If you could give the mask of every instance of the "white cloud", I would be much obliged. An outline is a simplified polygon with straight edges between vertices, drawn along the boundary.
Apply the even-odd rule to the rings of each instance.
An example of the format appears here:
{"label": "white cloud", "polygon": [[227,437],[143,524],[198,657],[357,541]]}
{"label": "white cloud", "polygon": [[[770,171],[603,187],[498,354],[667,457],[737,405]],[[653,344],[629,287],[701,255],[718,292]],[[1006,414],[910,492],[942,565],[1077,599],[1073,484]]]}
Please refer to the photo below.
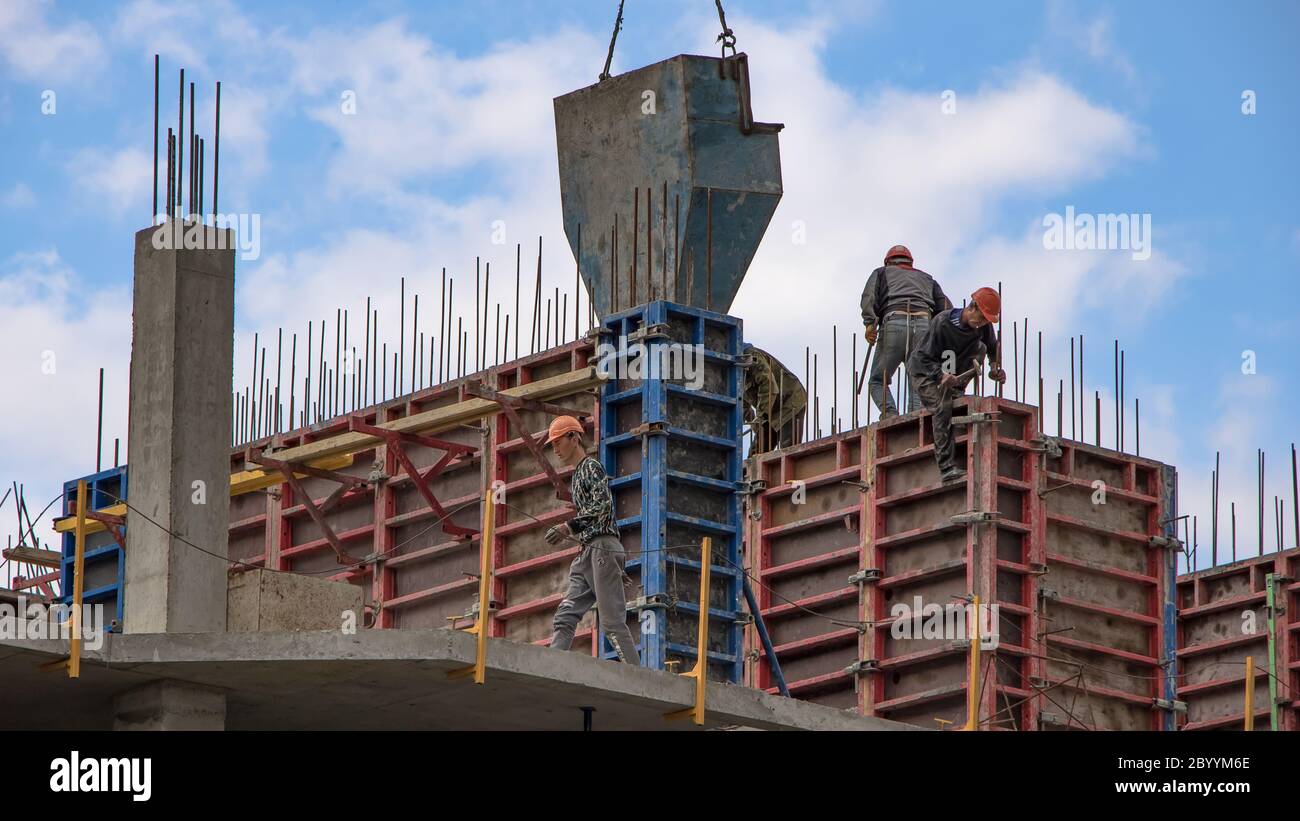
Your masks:
{"label": "white cloud", "polygon": [[35,203],[35,197],[30,188],[24,182],[17,182],[8,190],[0,194],[0,204],[7,208],[18,209],[28,207]]}
{"label": "white cloud", "polygon": [[[330,178],[335,187],[375,194],[409,185],[418,175],[464,168],[480,161],[498,170],[502,163],[554,164],[553,96],[589,82],[590,64],[578,56],[592,53],[600,45],[589,34],[568,30],[522,42],[500,42],[482,56],[462,58],[450,53],[396,19],[362,30],[319,29],[298,40],[283,40],[294,61],[291,78],[294,88],[315,101],[310,115],[336,133],[343,146],[331,165]],[[346,90],[355,93],[355,114],[343,114],[342,96]]]}
{"label": "white cloud", "polygon": [[49,5],[33,0],[6,0],[0,7],[0,55],[19,75],[35,82],[56,83],[78,78],[104,61],[104,49],[99,35],[85,21],[77,21],[61,27],[50,22],[45,15]]}
{"label": "white cloud", "polygon": [[[114,151],[99,149],[82,149],[68,163],[67,170],[89,193],[101,195],[104,199],[103,203],[118,212],[130,206],[138,206],[147,222],[148,208],[153,207],[149,191],[153,182],[150,156],[140,149],[125,148]],[[165,170],[159,182],[160,190],[165,196]]]}
{"label": "white cloud", "polygon": [[[7,423],[0,437],[0,482],[7,486],[14,481],[24,485],[32,517],[61,490],[63,480],[94,471],[98,368],[105,367],[105,464],[112,465],[113,437],[120,437],[125,451],[131,298],[128,288],[93,288],[67,266],[55,249],[13,255],[0,264],[0,303],[6,306],[4,323],[0,323],[0,347],[5,353],[8,401],[5,414]],[[10,515],[0,516],[0,540],[17,539],[16,520]],[[34,531],[43,544],[52,536],[48,515]]]}

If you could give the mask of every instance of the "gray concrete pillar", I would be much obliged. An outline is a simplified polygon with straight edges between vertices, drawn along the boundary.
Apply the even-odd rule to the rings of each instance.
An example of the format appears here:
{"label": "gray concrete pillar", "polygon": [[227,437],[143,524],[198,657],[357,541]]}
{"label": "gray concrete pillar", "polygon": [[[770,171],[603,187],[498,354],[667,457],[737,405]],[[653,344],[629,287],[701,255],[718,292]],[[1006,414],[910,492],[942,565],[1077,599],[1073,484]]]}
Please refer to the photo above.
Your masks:
{"label": "gray concrete pillar", "polygon": [[[235,232],[190,226],[182,237],[166,236],[174,221],[161,228],[149,228],[136,233],[128,433],[129,483],[125,561],[124,630],[131,633],[224,631],[226,617],[227,561],[227,531],[229,515],[229,456],[231,444]],[[171,534],[179,534],[215,557],[185,543]]]}
{"label": "gray concrete pillar", "polygon": [[226,696],[224,692],[173,681],[159,680],[140,686],[117,695],[113,701],[115,731],[204,730],[224,731],[226,719]]}

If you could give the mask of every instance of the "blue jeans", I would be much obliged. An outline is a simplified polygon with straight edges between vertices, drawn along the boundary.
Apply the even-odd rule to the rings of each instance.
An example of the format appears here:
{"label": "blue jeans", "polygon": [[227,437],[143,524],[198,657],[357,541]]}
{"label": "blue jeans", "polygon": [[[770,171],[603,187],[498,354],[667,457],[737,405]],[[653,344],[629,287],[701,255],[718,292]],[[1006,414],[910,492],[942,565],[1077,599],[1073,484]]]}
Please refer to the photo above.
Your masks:
{"label": "blue jeans", "polygon": [[[910,353],[918,348],[931,322],[926,316],[887,315],[878,331],[878,337],[868,385],[869,395],[881,412],[882,418],[898,414],[898,410],[892,393],[888,387],[900,365],[904,364]],[[911,374],[909,369],[908,413],[922,408],[921,398],[911,380]]]}

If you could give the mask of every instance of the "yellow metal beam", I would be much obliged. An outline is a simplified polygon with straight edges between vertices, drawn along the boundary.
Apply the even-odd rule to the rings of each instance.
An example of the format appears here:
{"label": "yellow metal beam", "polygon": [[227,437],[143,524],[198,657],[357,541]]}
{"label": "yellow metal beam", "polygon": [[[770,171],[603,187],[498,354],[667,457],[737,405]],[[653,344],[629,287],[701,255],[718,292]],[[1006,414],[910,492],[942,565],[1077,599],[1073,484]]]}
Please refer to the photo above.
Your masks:
{"label": "yellow metal beam", "polygon": [[[260,470],[240,471],[230,476],[232,497],[280,484],[285,480],[279,471],[268,471]],[[354,463],[354,455],[349,454],[308,462],[310,466],[325,470],[338,470],[349,467]],[[100,514],[122,517],[128,515],[128,509],[125,503],[118,503],[95,511]],[[57,533],[72,532],[75,528],[75,516],[70,516],[55,520],[54,529]],[[89,535],[105,531],[107,526],[102,522],[91,519],[86,524],[86,534]],[[300,478],[307,478],[307,474],[296,474]]]}
{"label": "yellow metal beam", "polygon": [[967,697],[967,722],[964,729],[968,731],[975,731],[979,729],[978,720],[980,689],[980,678],[979,674],[980,666],[980,597],[976,594],[973,598],[973,608],[972,627],[970,633],[970,664]]}
{"label": "yellow metal beam", "polygon": [[492,500],[492,489],[486,490],[482,502],[483,510],[483,522],[480,543],[480,574],[478,615],[473,626],[466,631],[476,636],[476,659],[474,664],[447,672],[448,679],[458,679],[472,675],[475,684],[483,684],[485,680],[488,627],[490,623],[491,591],[491,580],[492,568],[491,564],[495,519],[495,505]]}
{"label": "yellow metal beam", "polygon": [[695,702],[693,706],[665,714],[665,718],[671,720],[690,716],[695,725],[703,726],[705,722],[705,706],[708,656],[708,617],[711,581],[711,537],[704,537],[701,547],[700,613],[698,618],[697,637],[697,660],[691,671],[681,675],[695,680]]}
{"label": "yellow metal beam", "polygon": [[1246,667],[1245,687],[1245,708],[1244,731],[1254,731],[1254,694],[1256,683],[1256,673],[1253,656],[1247,656],[1245,661]]}
{"label": "yellow metal beam", "polygon": [[81,631],[84,584],[84,561],[86,536],[87,484],[84,480],[80,480],[77,487],[76,514],[73,605],[71,615],[72,627],[71,651],[68,666],[68,674],[70,678],[79,678],[82,643]]}

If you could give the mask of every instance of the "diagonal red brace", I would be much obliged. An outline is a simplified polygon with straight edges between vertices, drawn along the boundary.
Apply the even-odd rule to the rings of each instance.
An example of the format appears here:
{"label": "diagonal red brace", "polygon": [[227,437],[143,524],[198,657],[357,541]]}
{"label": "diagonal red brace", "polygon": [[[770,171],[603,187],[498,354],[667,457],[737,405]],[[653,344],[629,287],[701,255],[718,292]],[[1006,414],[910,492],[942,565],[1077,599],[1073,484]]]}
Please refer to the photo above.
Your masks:
{"label": "diagonal red brace", "polygon": [[[250,449],[248,456],[249,461],[281,472],[294,491],[295,498],[301,501],[306,511],[336,554],[336,560],[341,564],[355,564],[359,561],[347,553],[337,536],[325,519],[325,513],[334,508],[350,490],[369,485],[366,479],[266,457],[259,449]],[[306,490],[297,474],[300,473],[338,482],[339,486],[317,507],[311,496]]]}
{"label": "diagonal red brace", "polygon": [[554,415],[572,415],[583,419],[591,414],[536,400],[525,399],[508,395],[487,387],[480,383],[471,383],[466,386],[466,392],[479,397],[495,401],[499,404],[509,420],[512,429],[518,432],[526,447],[538,463],[556,490],[556,497],[568,503],[572,501],[571,492],[544,454],[541,445],[533,437],[518,415],[518,410],[532,410]]}
{"label": "diagonal red brace", "polygon": [[[438,518],[443,532],[454,536],[471,537],[478,534],[479,530],[455,524],[447,520],[449,515],[439,502],[429,486],[429,482],[441,473],[445,467],[453,461],[474,452],[475,447],[417,434],[400,432],[367,424],[361,417],[354,416],[349,418],[349,431],[366,434],[381,439],[393,453],[412,483]],[[422,473],[414,466],[404,448],[405,443],[446,451],[437,462]]]}

